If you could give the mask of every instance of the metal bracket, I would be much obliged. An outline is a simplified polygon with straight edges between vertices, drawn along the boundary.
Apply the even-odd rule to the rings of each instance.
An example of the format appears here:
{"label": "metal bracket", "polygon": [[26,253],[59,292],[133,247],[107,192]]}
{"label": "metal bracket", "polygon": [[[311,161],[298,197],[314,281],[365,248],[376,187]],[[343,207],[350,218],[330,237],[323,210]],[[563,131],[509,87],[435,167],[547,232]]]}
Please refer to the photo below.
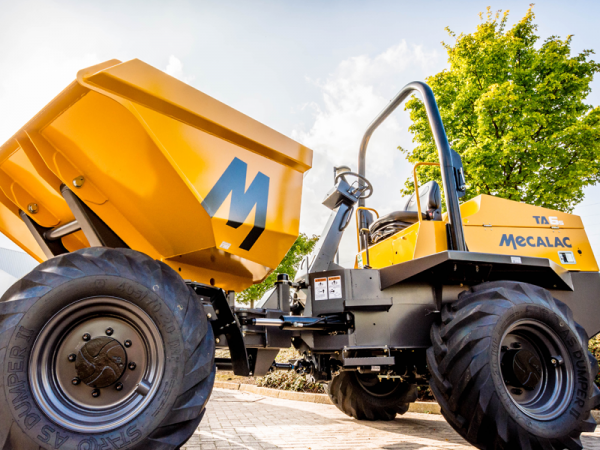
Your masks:
{"label": "metal bracket", "polygon": [[20,211],[19,214],[47,258],[51,258],[60,254],[69,253],[69,251],[65,248],[60,239],[56,240],[51,240],[45,237],[55,230],[44,227],[38,224],[29,217],[24,211]]}
{"label": "metal bracket", "polygon": [[231,361],[234,374],[240,376],[250,376],[253,368],[250,365],[248,354],[240,326],[229,305],[225,293],[222,289],[217,288],[198,283],[187,283],[198,295],[209,299],[217,315],[217,319],[211,322],[215,336],[225,335],[231,356]]}
{"label": "metal bracket", "polygon": [[107,225],[82,201],[64,184],[61,188],[61,192],[64,198],[76,219],[91,246],[96,248],[96,246],[114,248],[129,248],[114,232],[111,228]]}

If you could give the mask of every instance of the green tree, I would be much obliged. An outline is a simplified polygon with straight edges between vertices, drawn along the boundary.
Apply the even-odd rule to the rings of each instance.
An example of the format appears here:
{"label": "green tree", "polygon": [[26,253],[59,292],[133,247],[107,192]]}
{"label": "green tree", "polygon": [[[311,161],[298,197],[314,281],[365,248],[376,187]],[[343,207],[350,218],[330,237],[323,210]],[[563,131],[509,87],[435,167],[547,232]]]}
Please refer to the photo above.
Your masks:
{"label": "green tree", "polygon": [[319,236],[314,235],[310,237],[303,233],[301,233],[284,258],[277,268],[263,281],[248,288],[237,295],[236,300],[243,303],[248,303],[252,304],[263,296],[266,291],[273,287],[278,274],[282,273],[286,273],[293,279],[299,267],[302,258],[310,253],[318,240]]}
{"label": "green tree", "polygon": [[[583,199],[583,188],[599,181],[600,165],[600,108],[585,103],[594,74],[600,70],[600,65],[590,59],[593,50],[586,50],[575,56],[571,55],[572,35],[563,40],[553,35],[539,45],[531,8],[520,22],[507,30],[508,12],[492,14],[489,7],[485,18],[480,13],[481,22],[474,33],[457,35],[447,28],[448,33],[455,40],[453,45],[442,43],[448,54],[449,68],[427,79],[435,95],[451,146],[462,156],[468,188],[465,200],[481,194],[488,194],[568,212]],[[400,148],[411,162],[425,161],[437,162],[438,156],[422,102],[414,97],[406,105],[413,122],[409,129],[417,146],[411,151]],[[420,170],[420,179],[441,179],[439,168],[430,166]],[[404,194],[412,192],[413,184],[408,180]]]}

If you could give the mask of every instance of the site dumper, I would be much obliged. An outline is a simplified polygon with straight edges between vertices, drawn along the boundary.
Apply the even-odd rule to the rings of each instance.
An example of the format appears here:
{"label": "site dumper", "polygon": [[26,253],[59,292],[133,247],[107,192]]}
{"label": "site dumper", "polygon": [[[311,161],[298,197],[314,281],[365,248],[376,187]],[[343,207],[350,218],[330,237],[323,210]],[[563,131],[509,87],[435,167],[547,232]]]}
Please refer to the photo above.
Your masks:
{"label": "site dumper", "polygon": [[[429,384],[449,424],[468,441],[480,449],[581,449],[580,433],[596,429],[590,410],[600,405],[600,392],[595,385],[598,363],[587,350],[588,338],[600,332],[599,269],[579,216],[484,195],[459,203],[467,188],[460,156],[450,148],[431,88],[420,82],[408,83],[368,128],[360,147],[357,173],[341,167],[323,203],[331,215],[313,253],[303,261],[294,280],[280,273],[272,293],[253,308],[235,306],[235,293],[263,279],[278,265],[298,235],[303,174],[312,166],[312,151],[141,61],[111,61],[81,71],[74,82],[0,148],[0,230],[42,264],[11,287],[0,300],[0,418],[0,445],[5,449],[99,450],[106,448],[178,449],[193,435],[205,411],[217,369],[233,370],[236,375],[263,375],[272,370],[292,370],[329,384],[329,397],[341,411],[359,420],[391,420],[407,411],[420,386]],[[440,161],[416,164],[414,171],[416,192],[409,198],[388,198],[395,211],[383,216],[365,204],[376,188],[367,178],[366,154],[372,132],[410,95],[416,92],[423,98]],[[357,255],[353,269],[335,263],[341,237],[353,219],[357,224]],[[418,182],[418,165],[438,164],[444,184]],[[285,364],[274,362],[280,349],[294,346],[303,357]],[[215,358],[215,346],[229,350],[230,358]]]}

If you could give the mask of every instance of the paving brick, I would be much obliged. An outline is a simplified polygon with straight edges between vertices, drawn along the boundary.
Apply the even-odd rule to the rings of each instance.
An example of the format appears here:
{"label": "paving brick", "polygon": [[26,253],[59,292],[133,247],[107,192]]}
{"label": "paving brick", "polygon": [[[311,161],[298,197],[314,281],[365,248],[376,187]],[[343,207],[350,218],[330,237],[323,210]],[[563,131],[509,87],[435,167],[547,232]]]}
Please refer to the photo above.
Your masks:
{"label": "paving brick", "polygon": [[[253,393],[215,388],[200,427],[181,449],[186,450],[218,450],[308,449],[313,450],[346,449],[461,450],[473,448],[454,432],[440,415],[433,414],[407,413],[391,422],[379,422],[357,421],[341,413],[335,406],[328,404],[302,402],[280,398],[264,397],[258,394],[261,388],[252,389]],[[600,450],[600,427],[596,433],[585,433],[582,440],[586,450]]]}

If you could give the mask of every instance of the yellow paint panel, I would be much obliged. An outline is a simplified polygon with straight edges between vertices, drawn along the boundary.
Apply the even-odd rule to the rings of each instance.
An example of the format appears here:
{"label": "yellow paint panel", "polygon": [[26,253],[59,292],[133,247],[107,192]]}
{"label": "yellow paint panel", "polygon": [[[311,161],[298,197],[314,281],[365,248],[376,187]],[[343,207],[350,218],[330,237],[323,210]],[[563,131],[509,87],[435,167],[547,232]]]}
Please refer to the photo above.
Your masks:
{"label": "yellow paint panel", "polygon": [[[528,256],[548,258],[568,270],[589,271],[599,271],[598,267],[586,234],[583,229],[554,229],[493,227],[465,227],[465,237],[470,251],[511,255],[518,256]],[[572,252],[576,264],[566,264],[560,258],[559,252]]]}
{"label": "yellow paint panel", "polygon": [[[447,250],[445,222],[439,221],[424,221],[420,223],[416,223],[378,243],[369,248],[369,261],[372,268],[381,268],[411,260],[439,252]],[[365,265],[367,260],[365,251],[361,252],[363,262]]]}
{"label": "yellow paint panel", "polygon": [[583,228],[583,224],[579,216],[501,198],[487,195],[481,195],[462,204],[460,208],[464,226],[481,226],[491,224],[504,227],[520,227],[549,228],[554,225],[564,228]]}

